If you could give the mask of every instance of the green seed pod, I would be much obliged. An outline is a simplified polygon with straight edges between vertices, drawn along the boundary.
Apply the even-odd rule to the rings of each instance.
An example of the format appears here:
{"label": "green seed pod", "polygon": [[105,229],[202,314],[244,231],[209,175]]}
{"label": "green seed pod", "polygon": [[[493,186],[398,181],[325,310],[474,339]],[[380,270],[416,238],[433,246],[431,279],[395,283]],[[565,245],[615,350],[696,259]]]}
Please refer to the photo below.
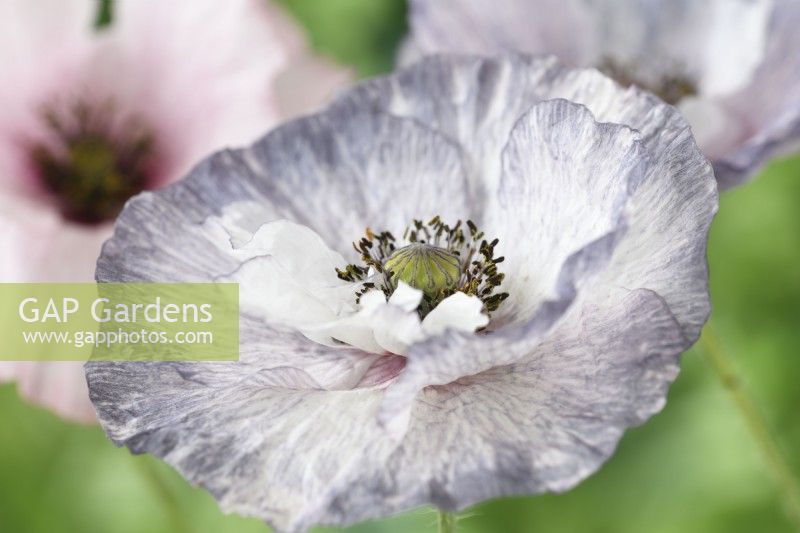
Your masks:
{"label": "green seed pod", "polygon": [[414,243],[393,252],[384,264],[384,269],[390,276],[390,282],[394,288],[400,280],[421,291],[430,299],[438,300],[444,292],[457,288],[461,273],[460,260],[458,256],[442,248],[422,243]]}

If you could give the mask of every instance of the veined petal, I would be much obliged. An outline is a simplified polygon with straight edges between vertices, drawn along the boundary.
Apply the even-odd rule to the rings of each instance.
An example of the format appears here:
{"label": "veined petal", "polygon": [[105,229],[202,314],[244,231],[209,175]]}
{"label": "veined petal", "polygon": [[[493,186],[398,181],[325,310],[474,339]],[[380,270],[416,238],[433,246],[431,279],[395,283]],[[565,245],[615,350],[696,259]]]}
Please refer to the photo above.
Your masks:
{"label": "veined petal", "polygon": [[[367,226],[400,232],[412,218],[427,219],[437,214],[449,219],[468,217],[471,211],[469,192],[466,188],[461,149],[446,138],[414,121],[383,114],[336,108],[320,114],[289,123],[269,134],[251,148],[252,161],[262,176],[269,176],[270,197],[285,202],[292,207],[291,219],[303,223],[318,232],[337,251],[351,250],[351,242],[360,236]],[[438,199],[444,196],[450,198],[448,205],[441,205]]]}
{"label": "veined petal", "polygon": [[[711,166],[696,147],[688,126],[675,108],[634,87],[625,89],[593,69],[566,69],[553,59],[513,55],[494,58],[439,56],[429,57],[389,78],[381,78],[364,83],[334,104],[345,108],[366,107],[414,118],[437,129],[466,147],[470,186],[483,193],[472,193],[475,198],[492,199],[499,189],[502,171],[500,155],[517,120],[535,105],[545,100],[560,98],[586,106],[598,122],[608,122],[627,126],[639,132],[643,154],[648,162],[642,181],[631,193],[629,230],[622,247],[626,249],[608,270],[609,276],[620,275],[619,283],[633,282],[624,286],[649,288],[663,296],[690,339],[696,339],[709,311],[705,254],[708,229],[717,208],[717,190]],[[485,214],[485,200],[476,206]],[[435,99],[428,98],[429,93],[442,96]]]}
{"label": "veined petal", "polygon": [[541,302],[532,315],[519,324],[502,327],[491,335],[481,336],[469,335],[456,331],[427,339],[412,346],[404,372],[387,387],[379,418],[381,424],[396,438],[402,436],[407,427],[412,408],[419,399],[418,394],[427,387],[434,385],[446,385],[491,369],[512,364],[526,357],[546,338],[551,329],[563,319],[579,297],[578,287],[587,285],[606,268],[618,245],[623,239],[627,229],[624,217],[619,217],[616,225],[605,234],[575,252],[565,259],[552,289],[547,292],[553,296]]}
{"label": "veined petal", "polygon": [[[662,300],[649,291],[636,291],[627,296],[614,314],[580,313],[580,328],[561,331],[519,365],[497,369],[448,386],[427,388],[412,411],[408,431],[400,441],[389,439],[375,421],[381,398],[379,390],[324,392],[269,386],[271,373],[258,373],[260,380],[219,381],[204,364],[186,369],[184,364],[87,364],[87,376],[100,417],[113,440],[139,453],[150,452],[165,458],[186,477],[213,492],[224,510],[262,517],[279,531],[302,531],[314,524],[346,525],[430,502],[453,511],[484,499],[511,494],[566,490],[597,468],[611,454],[624,427],[641,422],[661,408],[666,387],[676,374],[677,355],[688,343]],[[238,373],[236,364],[213,365],[215,371]]]}
{"label": "veined petal", "polygon": [[304,226],[284,220],[263,224],[246,242],[237,247],[231,247],[229,243],[221,244],[224,251],[242,262],[233,272],[220,276],[218,281],[239,282],[241,289],[240,306],[270,322],[294,327],[306,332],[316,340],[335,345],[332,340],[312,335],[315,325],[335,320],[347,309],[354,310],[354,296],[359,284],[345,282],[337,277],[336,270],[346,264],[345,259],[339,254],[329,249],[318,235]]}
{"label": "veined petal", "polygon": [[[115,232],[121,238],[108,243],[98,265],[99,278],[136,279],[143,271],[157,279],[202,279],[234,271],[239,262],[219,250],[219,243],[229,244],[232,235],[202,226],[210,217],[225,218],[223,206],[248,205],[247,228],[239,230],[237,242],[245,241],[244,230],[254,232],[264,223],[285,219],[310,227],[334,250],[352,257],[351,243],[369,226],[399,231],[414,217],[424,218],[438,214],[453,219],[466,217],[470,211],[459,149],[444,137],[416,122],[379,113],[343,114],[339,111],[330,111],[288,123],[247,149],[221,152],[200,163],[186,179],[156,194],[146,192],[130,202],[117,221]],[[449,198],[446,207],[438,201],[441,196]],[[126,261],[116,261],[124,253]],[[181,232],[166,229],[182,227]],[[189,252],[176,254],[178,248]]]}
{"label": "veined petal", "polygon": [[503,172],[495,205],[490,205],[489,232],[500,239],[498,254],[505,257],[504,270],[507,281],[502,288],[511,295],[496,318],[504,323],[524,323],[552,293],[562,264],[570,254],[619,226],[630,192],[641,182],[644,166],[638,133],[625,126],[596,122],[587,108],[562,100],[551,100],[536,105],[517,122],[502,155]]}

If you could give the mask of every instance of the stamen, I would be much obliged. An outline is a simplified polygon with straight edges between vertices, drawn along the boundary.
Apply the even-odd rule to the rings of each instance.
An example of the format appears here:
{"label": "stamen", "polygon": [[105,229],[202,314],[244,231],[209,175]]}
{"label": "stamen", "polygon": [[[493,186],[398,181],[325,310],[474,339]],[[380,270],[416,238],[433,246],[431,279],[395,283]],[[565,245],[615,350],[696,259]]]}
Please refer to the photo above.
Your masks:
{"label": "stamen", "polygon": [[419,316],[424,317],[443,300],[458,291],[478,297],[483,303],[486,313],[494,312],[507,297],[509,293],[495,293],[505,277],[496,266],[504,261],[503,257],[494,258],[494,251],[499,239],[489,242],[484,239],[484,233],[471,221],[458,221],[452,226],[443,223],[437,215],[427,223],[416,219],[406,228],[403,237],[407,244],[397,249],[395,236],[388,232],[375,233],[367,228],[364,238],[353,244],[355,249],[360,255],[363,265],[350,264],[336,271],[339,278],[351,282],[364,282],[356,297],[357,304],[362,295],[371,289],[378,288],[388,298],[402,281],[423,292],[423,299],[418,309]]}
{"label": "stamen", "polygon": [[636,76],[635,68],[629,65],[624,65],[606,56],[597,68],[625,87],[635,85],[656,95],[669,104],[675,105],[685,98],[698,94],[696,85],[688,76],[673,74],[666,74],[654,82],[647,82]]}
{"label": "stamen", "polygon": [[45,109],[42,116],[52,136],[49,141],[31,146],[31,157],[45,186],[52,192],[63,215],[70,220],[85,223],[98,223],[116,216],[128,198],[142,191],[150,180],[154,151],[154,139],[141,125],[129,120],[118,128],[121,133],[116,134],[112,131],[113,107],[107,102],[93,107],[81,100],[69,109],[58,111],[52,107]]}

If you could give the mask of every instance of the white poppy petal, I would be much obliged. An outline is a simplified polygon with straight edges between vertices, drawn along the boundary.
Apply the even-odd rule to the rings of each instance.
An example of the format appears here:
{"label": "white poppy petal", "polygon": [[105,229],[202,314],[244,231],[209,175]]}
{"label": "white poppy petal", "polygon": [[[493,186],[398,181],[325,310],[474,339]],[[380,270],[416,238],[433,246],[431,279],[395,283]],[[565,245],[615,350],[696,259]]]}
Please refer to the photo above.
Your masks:
{"label": "white poppy petal", "polygon": [[[404,510],[429,502],[452,511],[488,498],[511,494],[566,490],[598,468],[612,452],[624,427],[644,421],[663,406],[665,390],[677,372],[677,356],[688,344],[663,301],[649,291],[633,292],[613,314],[582,313],[579,329],[563,332],[515,367],[502,367],[449,386],[427,388],[409,416],[409,428],[402,440],[389,439],[374,420],[382,398],[379,390],[324,392],[268,386],[270,373],[261,374],[262,381],[217,378],[202,367],[184,370],[182,365],[163,365],[156,368],[135,364],[90,364],[87,373],[95,404],[111,438],[135,451],[155,453],[216,496],[225,511],[261,516],[279,531],[303,531],[314,524],[344,525]],[[238,374],[236,365],[222,365],[217,371]],[[148,382],[148,392],[130,384]]]}
{"label": "white poppy petal", "polygon": [[[485,192],[474,197],[492,199],[499,188],[501,172],[501,152],[519,117],[544,100],[559,98],[586,106],[598,122],[608,122],[627,126],[639,132],[643,152],[651,155],[640,184],[631,191],[628,210],[632,215],[620,258],[609,269],[609,279],[617,276],[625,286],[650,288],[663,296],[690,338],[696,339],[709,311],[707,291],[706,236],[717,205],[717,194],[712,168],[696,147],[688,126],[676,109],[635,88],[624,89],[595,70],[566,69],[553,59],[510,56],[488,58],[433,56],[387,79],[377,79],[363,84],[334,104],[348,108],[368,106],[413,118],[438,129],[468,147],[470,175],[476,188]],[[435,100],[428,98],[429,93],[443,95]]]}
{"label": "white poppy petal", "polygon": [[[796,50],[800,45],[796,29],[800,20],[800,4],[792,0],[568,0],[553,5],[553,0],[455,0],[446,6],[424,0],[414,0],[410,6],[411,34],[404,47],[403,57],[416,58],[432,52],[477,52],[488,55],[509,51],[556,56],[572,67],[597,67],[613,73],[624,83],[643,85],[687,109],[687,118],[698,133],[698,145],[714,164],[719,185],[724,189],[741,184],[754,176],[770,158],[797,149],[800,127],[800,72]],[[685,98],[695,100],[684,106]]]}
{"label": "white poppy petal", "polygon": [[615,124],[598,124],[587,109],[564,100],[555,100],[537,104],[516,123],[502,156],[503,170],[496,206],[490,206],[493,217],[488,225],[490,233],[500,237],[498,254],[507,258],[503,266],[508,281],[502,287],[511,295],[498,317],[514,317],[507,322],[524,322],[551,294],[562,263],[577,249],[607,233],[619,224],[630,192],[642,179],[643,165],[639,135],[629,128]]}
{"label": "white poppy petal", "polygon": [[433,309],[422,321],[422,329],[428,336],[435,336],[450,330],[472,333],[489,323],[489,318],[483,311],[483,302],[475,296],[468,295],[462,292],[457,292],[446,298]]}

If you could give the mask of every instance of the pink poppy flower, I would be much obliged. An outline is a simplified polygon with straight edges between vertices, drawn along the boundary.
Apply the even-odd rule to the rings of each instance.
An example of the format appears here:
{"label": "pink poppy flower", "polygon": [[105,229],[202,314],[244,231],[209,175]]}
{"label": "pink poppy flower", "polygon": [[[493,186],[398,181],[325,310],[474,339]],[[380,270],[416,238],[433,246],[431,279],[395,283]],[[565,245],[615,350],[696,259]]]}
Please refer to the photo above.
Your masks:
{"label": "pink poppy flower", "polygon": [[[0,260],[0,282],[65,281],[91,281],[102,242],[110,236],[113,220],[129,197],[145,189],[157,188],[184,175],[201,158],[217,148],[246,144],[278,121],[308,110],[346,82],[350,74],[310,54],[302,33],[286,15],[263,0],[233,0],[224,4],[208,0],[159,2],[148,0],[116,3],[112,27],[92,31],[97,3],[90,0],[44,1],[7,0],[0,5],[0,56],[5,78],[0,88],[0,241],[4,252]],[[95,420],[80,363],[25,363],[0,363],[0,380],[16,379],[21,394],[69,419],[90,422]]]}

